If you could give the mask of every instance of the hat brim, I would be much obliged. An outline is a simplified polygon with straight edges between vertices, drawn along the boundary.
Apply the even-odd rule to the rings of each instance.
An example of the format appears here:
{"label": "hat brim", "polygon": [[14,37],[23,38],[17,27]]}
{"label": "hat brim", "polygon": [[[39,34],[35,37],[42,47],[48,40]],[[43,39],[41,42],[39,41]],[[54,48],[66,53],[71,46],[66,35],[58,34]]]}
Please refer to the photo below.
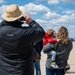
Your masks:
{"label": "hat brim", "polygon": [[24,11],[20,10],[22,11],[19,11],[19,15],[15,17],[8,17],[6,13],[6,11],[3,15],[2,13],[2,18],[7,21],[10,22],[14,21],[18,19],[23,16],[24,16]]}

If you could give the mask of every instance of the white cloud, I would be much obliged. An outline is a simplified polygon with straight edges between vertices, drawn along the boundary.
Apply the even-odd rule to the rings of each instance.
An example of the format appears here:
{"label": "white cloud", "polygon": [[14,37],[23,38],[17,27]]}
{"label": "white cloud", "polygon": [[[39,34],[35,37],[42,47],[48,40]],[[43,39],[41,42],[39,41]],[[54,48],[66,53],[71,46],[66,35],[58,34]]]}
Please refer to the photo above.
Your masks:
{"label": "white cloud", "polygon": [[46,12],[51,10],[45,6],[41,4],[37,5],[32,3],[30,3],[24,6],[24,8],[25,12],[31,15],[34,15],[38,13],[39,12]]}
{"label": "white cloud", "polygon": [[48,0],[48,4],[52,5],[56,4],[54,5],[59,4],[59,0]]}
{"label": "white cloud", "polygon": [[61,18],[57,19],[56,22],[60,24],[66,24],[69,20],[69,16],[68,15],[65,15],[61,16]]}
{"label": "white cloud", "polygon": [[48,22],[48,21],[40,19],[36,19],[37,22],[41,24],[47,24]]}
{"label": "white cloud", "polygon": [[69,19],[70,17],[70,22],[73,24],[75,24],[75,14],[74,14],[70,15]]}
{"label": "white cloud", "polygon": [[[47,20],[43,18],[43,19],[38,19],[36,20],[45,29],[45,31],[48,30],[49,28],[52,28],[54,29],[57,30],[59,27],[64,26],[67,27],[69,30],[71,27],[68,27],[72,25],[72,27],[73,27],[73,25],[75,24],[75,14],[72,13],[71,15],[61,15],[53,12],[53,14],[51,12],[46,13],[50,15],[45,15],[47,17]],[[53,16],[50,16],[52,14]],[[73,28],[73,31],[74,31],[74,28]],[[53,15],[54,13],[55,15]],[[71,32],[70,30],[69,32]],[[59,17],[57,18],[57,17]],[[75,27],[75,26],[74,26]],[[70,34],[71,35],[71,34]]]}
{"label": "white cloud", "polygon": [[60,15],[54,12],[47,12],[46,15],[45,13],[43,17],[46,19],[55,19],[60,18]]}
{"label": "white cloud", "polygon": [[51,20],[51,23],[57,25],[71,25],[75,24],[75,15],[61,15],[61,17],[60,18]]}
{"label": "white cloud", "polygon": [[4,0],[0,0],[0,4],[4,3]]}
{"label": "white cloud", "polygon": [[8,1],[4,0],[0,0],[0,4],[6,3]]}
{"label": "white cloud", "polygon": [[[35,20],[43,27],[46,32],[47,30],[52,28],[53,29],[56,31],[59,29],[57,28],[61,28],[59,27],[63,26],[63,24],[59,25],[61,24],[57,23],[56,24],[56,20],[51,20],[51,21],[39,19]],[[65,23],[65,25],[66,25],[66,24]]]}
{"label": "white cloud", "polygon": [[63,13],[68,14],[75,14],[75,10],[66,10],[68,11],[63,11]]}
{"label": "white cloud", "polygon": [[37,21],[44,29],[46,31],[50,28],[51,28],[52,25],[51,25],[50,21],[40,19],[36,19],[36,23]]}
{"label": "white cloud", "polygon": [[75,10],[69,10],[67,11],[63,11],[64,14],[63,15],[61,14],[55,13],[57,12],[52,12],[50,11],[43,15],[44,18],[43,19],[50,21],[48,23],[52,25],[74,25],[75,23]]}
{"label": "white cloud", "polygon": [[75,0],[34,0],[35,3],[46,2],[48,2],[49,5],[56,5],[60,3],[66,3],[67,5],[67,3],[71,4],[75,4]]}
{"label": "white cloud", "polygon": [[65,3],[75,4],[75,0],[60,0]]}
{"label": "white cloud", "polygon": [[64,3],[75,4],[75,0],[48,0],[48,4],[50,5],[54,5],[58,4],[62,2]]}
{"label": "white cloud", "polygon": [[7,6],[6,5],[2,5],[0,8],[0,14],[4,13],[5,10]]}
{"label": "white cloud", "polygon": [[62,12],[69,16],[67,19],[69,20],[67,21],[73,24],[75,24],[75,10],[66,10],[68,11],[64,11]]}
{"label": "white cloud", "polygon": [[0,19],[2,19],[1,15],[3,14],[7,6],[6,5],[2,5],[0,8]]}

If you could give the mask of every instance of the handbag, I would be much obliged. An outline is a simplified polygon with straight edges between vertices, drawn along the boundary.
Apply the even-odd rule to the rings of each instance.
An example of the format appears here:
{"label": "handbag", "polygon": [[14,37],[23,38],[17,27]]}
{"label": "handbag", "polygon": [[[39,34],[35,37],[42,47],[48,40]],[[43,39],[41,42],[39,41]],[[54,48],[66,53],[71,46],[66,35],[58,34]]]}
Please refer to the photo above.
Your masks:
{"label": "handbag", "polygon": [[64,73],[66,73],[69,69],[70,71],[70,66],[71,65],[67,64],[64,69]]}

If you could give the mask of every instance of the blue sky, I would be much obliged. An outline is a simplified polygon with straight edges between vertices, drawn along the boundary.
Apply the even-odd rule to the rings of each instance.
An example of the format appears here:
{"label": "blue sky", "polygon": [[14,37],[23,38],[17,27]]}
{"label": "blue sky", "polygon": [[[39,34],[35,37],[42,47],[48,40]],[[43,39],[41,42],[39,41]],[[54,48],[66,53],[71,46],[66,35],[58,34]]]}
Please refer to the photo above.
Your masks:
{"label": "blue sky", "polygon": [[37,21],[44,29],[46,31],[51,28],[55,30],[57,32],[58,29],[62,26],[68,27],[67,28],[69,32],[69,37],[74,38],[75,38],[75,0],[0,0],[0,21],[2,20],[1,16],[2,12],[3,14],[5,10],[8,5],[13,4],[18,4],[20,8],[21,9],[25,11],[25,13],[29,14],[32,18],[33,19]]}

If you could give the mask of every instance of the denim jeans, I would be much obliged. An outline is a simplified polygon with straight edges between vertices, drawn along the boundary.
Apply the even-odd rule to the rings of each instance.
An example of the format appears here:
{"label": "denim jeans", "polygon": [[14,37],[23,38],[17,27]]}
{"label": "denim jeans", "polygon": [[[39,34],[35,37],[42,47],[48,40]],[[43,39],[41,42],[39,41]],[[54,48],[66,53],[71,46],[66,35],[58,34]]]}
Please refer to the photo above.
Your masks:
{"label": "denim jeans", "polygon": [[46,75],[64,75],[64,69],[50,69],[46,68]]}
{"label": "denim jeans", "polygon": [[36,75],[41,75],[40,64],[40,60],[38,60],[34,62],[34,66],[36,73]]}
{"label": "denim jeans", "polygon": [[56,52],[53,50],[50,51],[46,54],[51,55],[51,60],[54,61],[56,60]]}

